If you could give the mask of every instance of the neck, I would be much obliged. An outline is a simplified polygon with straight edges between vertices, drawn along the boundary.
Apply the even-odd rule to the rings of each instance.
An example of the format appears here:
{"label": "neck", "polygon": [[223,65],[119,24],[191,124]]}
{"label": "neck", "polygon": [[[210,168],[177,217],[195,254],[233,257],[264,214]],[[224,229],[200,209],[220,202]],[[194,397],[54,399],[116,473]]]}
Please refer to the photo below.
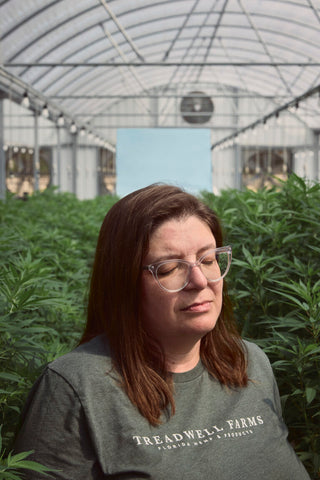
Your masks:
{"label": "neck", "polygon": [[186,349],[182,349],[179,351],[166,351],[166,363],[168,371],[175,373],[181,373],[192,370],[198,363],[200,359],[200,341],[191,347]]}

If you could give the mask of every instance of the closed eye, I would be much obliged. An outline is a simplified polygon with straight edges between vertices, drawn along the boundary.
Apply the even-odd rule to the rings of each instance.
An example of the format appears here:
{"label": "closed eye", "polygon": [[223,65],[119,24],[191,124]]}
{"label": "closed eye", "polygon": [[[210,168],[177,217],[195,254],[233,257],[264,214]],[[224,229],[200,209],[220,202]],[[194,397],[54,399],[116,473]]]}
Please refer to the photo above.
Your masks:
{"label": "closed eye", "polygon": [[210,254],[205,256],[201,259],[200,258],[201,264],[207,265],[211,265],[217,262],[217,259],[215,255],[214,254]]}
{"label": "closed eye", "polygon": [[161,265],[160,265],[157,270],[157,275],[160,276],[167,276],[174,273],[178,268],[179,270],[179,263],[169,263]]}

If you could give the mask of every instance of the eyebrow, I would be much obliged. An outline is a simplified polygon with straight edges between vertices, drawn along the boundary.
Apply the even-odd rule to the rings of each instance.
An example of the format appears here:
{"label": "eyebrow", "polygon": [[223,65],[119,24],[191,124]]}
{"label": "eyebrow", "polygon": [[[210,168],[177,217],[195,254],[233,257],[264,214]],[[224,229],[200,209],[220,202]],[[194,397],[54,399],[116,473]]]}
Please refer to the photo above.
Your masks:
{"label": "eyebrow", "polygon": [[[162,261],[174,259],[180,259],[184,258],[180,255],[176,253],[171,253],[173,254],[169,254],[161,256],[157,258],[151,262],[149,262],[149,264],[153,264],[158,263]],[[213,243],[210,243],[200,248],[196,253],[197,257],[204,253],[205,251],[209,250],[213,250],[217,248]]]}

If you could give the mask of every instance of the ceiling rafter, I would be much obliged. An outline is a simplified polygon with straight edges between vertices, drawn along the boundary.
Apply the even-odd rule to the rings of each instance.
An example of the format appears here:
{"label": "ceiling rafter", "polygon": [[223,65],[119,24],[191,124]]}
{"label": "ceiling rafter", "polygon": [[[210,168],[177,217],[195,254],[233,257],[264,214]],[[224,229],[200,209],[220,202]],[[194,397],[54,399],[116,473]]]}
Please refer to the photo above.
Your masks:
{"label": "ceiling rafter", "polygon": [[[245,14],[259,41],[263,47],[267,55],[270,59],[271,64],[273,61],[273,56],[270,54],[269,49],[266,43],[262,37],[254,22],[246,8],[244,6],[242,0],[238,0],[238,2],[241,7],[241,8]],[[285,79],[282,74],[281,70],[280,70],[278,65],[274,65],[277,70],[278,75],[286,89],[291,95],[292,93],[291,89],[290,87]]]}
{"label": "ceiling rafter", "polygon": [[[42,78],[48,73],[46,72],[42,74],[41,73],[41,78]],[[64,60],[67,58],[68,58],[72,57],[72,53],[70,53]],[[43,58],[44,58],[43,54],[40,58],[37,58],[37,62]],[[60,44],[58,45],[64,44],[68,41],[67,40],[64,42],[60,42]],[[91,27],[93,28],[98,24],[94,24],[95,25]],[[22,72],[25,73],[25,71],[30,67],[26,67],[28,68]],[[71,39],[74,40],[74,36],[72,36]],[[52,68],[48,71],[53,70],[51,69],[55,67],[50,67]],[[35,85],[36,81],[32,84]],[[22,75],[22,74],[23,73],[19,74]],[[84,30],[83,33],[85,32]],[[51,51],[53,50],[52,48]],[[48,51],[47,53],[49,53]],[[74,53],[76,53],[75,51]],[[70,68],[72,68],[71,66]],[[37,79],[38,81],[38,78]]]}
{"label": "ceiling rafter", "polygon": [[[234,67],[237,76],[238,76],[243,86],[243,88],[245,91],[249,91],[249,88],[246,82],[243,78],[242,74],[237,66]],[[229,52],[224,45],[222,40],[223,39],[219,38],[219,44],[220,42],[222,48],[225,53],[227,59],[231,60]],[[263,107],[259,105],[257,101],[256,103],[254,98],[254,101],[258,112],[262,113],[262,111],[261,111]],[[234,103],[234,108],[237,109],[236,100],[235,98]]]}
{"label": "ceiling rafter", "polygon": [[128,43],[141,61],[145,61],[143,56],[139,51],[135,44],[126,30],[122,25],[110,7],[105,0],[100,0],[101,4],[110,16],[118,28],[119,30],[125,38]]}
{"label": "ceiling rafter", "polygon": [[[41,93],[43,99],[53,100],[67,110],[81,122],[88,122],[97,114],[116,112],[123,125],[125,113],[135,109],[140,118],[155,118],[147,112],[158,102],[158,113],[164,126],[172,123],[172,109],[178,109],[180,96],[200,87],[208,94],[215,91],[209,85],[216,85],[224,99],[229,99],[228,110],[235,118],[238,114],[235,92],[241,98],[252,98],[251,105],[258,116],[266,106],[280,105],[319,83],[320,47],[318,39],[320,32],[320,12],[315,0],[267,0],[263,2],[248,0],[140,0],[134,3],[123,0],[82,0],[75,5],[72,0],[32,0],[33,12],[26,8],[14,9],[15,2],[0,2],[0,26],[3,33],[3,65],[27,84]],[[306,110],[305,105],[299,109],[298,115],[320,114],[315,101]],[[69,92],[78,94],[77,98],[67,97]],[[215,110],[215,119],[221,118]],[[105,90],[110,96],[102,96]]]}
{"label": "ceiling rafter", "polygon": [[[220,12],[219,13],[218,20],[216,24],[213,29],[213,33],[212,34],[203,59],[204,63],[206,63],[212,46],[214,41],[216,38],[218,30],[221,24],[222,19],[228,2],[228,0],[224,0],[224,3],[222,8]],[[204,67],[200,67],[195,81],[199,81]]]}
{"label": "ceiling rafter", "polygon": [[16,33],[18,29],[27,23],[31,20],[35,20],[37,16],[41,14],[52,7],[53,6],[63,1],[64,0],[55,0],[50,3],[35,11],[34,11],[29,15],[25,17],[2,35],[0,37],[0,41],[2,41],[12,34]]}
{"label": "ceiling rafter", "polygon": [[168,49],[166,51],[163,57],[162,61],[166,61],[168,59],[171,52],[174,47],[174,46],[178,39],[188,22],[195,9],[198,5],[200,0],[195,0],[190,11],[187,14],[182,24],[177,30],[176,34]]}
{"label": "ceiling rafter", "polygon": [[[107,37],[119,55],[123,60],[125,62],[127,62],[127,57],[120,47],[111,34],[104,25],[100,25],[104,33]],[[131,75],[136,82],[137,82],[140,88],[145,92],[146,88],[139,74],[130,66],[128,66],[128,70]],[[150,112],[149,108],[143,100],[139,99],[136,101],[141,104],[144,109],[148,112]],[[121,67],[120,69],[125,85],[128,81],[128,79],[125,73],[124,68]]]}
{"label": "ceiling rafter", "polygon": [[314,14],[320,24],[320,15],[316,6],[315,5],[313,0],[307,0],[308,3],[312,9]]}
{"label": "ceiling rafter", "polygon": [[206,62],[200,61],[179,61],[165,62],[151,61],[143,63],[138,63],[134,61],[98,62],[43,62],[39,63],[27,62],[20,62],[10,63],[4,62],[2,66],[7,67],[14,68],[27,66],[32,67],[104,67],[109,68],[129,66],[136,67],[153,67],[160,66],[158,67],[193,66],[201,67],[200,66],[214,67],[217,66],[242,66],[246,67],[249,66],[286,67],[309,66],[314,66],[318,67],[320,64],[320,60],[318,61],[267,61],[234,61],[230,62],[224,61],[210,61]]}
{"label": "ceiling rafter", "polygon": [[[173,47],[177,40],[183,29],[187,28],[187,24],[191,17],[196,7],[198,6],[199,0],[194,3],[192,8],[186,18],[182,26],[179,30],[174,40],[171,44],[168,51],[166,53],[164,58],[166,61],[171,51],[172,51]],[[203,27],[203,23],[198,26],[198,28],[192,37],[190,37],[189,48],[186,48],[181,60],[183,61],[188,57],[186,56],[191,56],[190,51],[192,46],[195,41],[200,35],[200,33]],[[162,90],[163,94],[169,89],[177,75],[180,69],[178,64],[170,76],[168,81]],[[163,107],[159,113],[163,115],[167,108],[169,104],[168,100]],[[200,44],[199,44],[193,55],[194,59],[197,55],[199,47],[200,49]],[[205,23],[208,17],[208,13],[204,22]]]}
{"label": "ceiling rafter", "polygon": [[41,41],[44,37],[58,29],[73,21],[80,16],[87,14],[93,10],[101,6],[93,5],[82,11],[70,17],[65,18],[65,19],[47,30],[41,34],[34,38],[29,42],[24,44],[24,47],[8,59],[7,62],[11,63],[18,57],[20,56],[27,50],[34,45]]}
{"label": "ceiling rafter", "polygon": [[[66,56],[61,59],[61,66],[65,66],[68,59],[72,58],[72,56],[77,54],[86,49],[91,45],[94,45],[101,42],[104,39],[100,38],[92,42],[88,43],[83,47],[70,53]],[[68,39],[53,47],[38,58],[34,64],[38,66],[39,62],[57,48],[67,43]],[[40,75],[33,80],[32,85],[36,86],[37,82],[39,81],[51,72],[56,66],[51,66],[49,70]],[[78,35],[85,35],[87,31],[99,25],[95,23],[94,25],[90,26],[78,33]],[[89,57],[85,60],[88,64],[95,57]],[[294,53],[299,53],[294,50],[287,47],[284,50],[291,51]],[[194,37],[190,37],[190,48],[195,38]],[[98,56],[106,50],[104,49],[100,52],[96,52],[95,56]],[[23,74],[27,71],[29,67],[27,69],[23,70],[20,74],[23,78]],[[188,53],[188,51],[186,51],[182,60],[183,61]],[[69,72],[65,72],[59,77],[61,78]],[[46,90],[50,88],[51,84],[46,86]],[[194,35],[199,37],[199,31]],[[310,58],[308,65],[313,61]],[[70,39],[74,39],[75,36],[71,36]],[[167,83],[171,84],[171,80]],[[251,49],[249,53],[252,53]],[[71,69],[74,67],[70,67],[70,71]],[[55,82],[53,80],[52,84]],[[198,28],[201,29],[201,26]],[[159,45],[159,42],[156,43]]]}
{"label": "ceiling rafter", "polygon": [[[45,32],[39,36],[35,38],[28,44],[24,46],[23,50],[18,51],[15,55],[7,60],[8,62],[12,62],[16,57],[23,53],[24,50],[35,44],[41,40],[46,35],[51,33],[55,30],[80,17],[87,14],[89,11],[99,7],[95,6],[88,9],[82,10],[75,15],[66,19],[58,24],[54,27],[49,29]],[[11,29],[5,36],[13,33],[17,33],[20,26],[26,23],[31,20],[34,20],[34,17],[53,6],[53,5],[64,0],[56,0],[45,7],[44,7],[27,18],[17,26]],[[295,23],[298,25],[304,25],[310,29],[315,29],[313,26],[301,21],[302,20],[296,21],[292,20],[291,23]],[[138,24],[134,25],[130,28],[134,28],[139,25],[143,26],[145,24],[150,22],[144,22],[142,21]],[[274,15],[268,15],[269,20],[281,18]],[[202,15],[206,12],[200,11],[194,14],[198,15]],[[77,33],[73,32],[69,39],[73,39]],[[92,27],[97,25],[102,22],[100,18]],[[156,20],[163,20],[169,16],[160,18]],[[283,18],[282,21],[288,21],[288,18]],[[44,55],[48,54],[49,52],[48,50]],[[282,34],[279,31],[278,34]],[[79,33],[82,34],[81,30]],[[6,37],[3,36],[2,39]],[[36,60],[39,61],[39,58]]]}

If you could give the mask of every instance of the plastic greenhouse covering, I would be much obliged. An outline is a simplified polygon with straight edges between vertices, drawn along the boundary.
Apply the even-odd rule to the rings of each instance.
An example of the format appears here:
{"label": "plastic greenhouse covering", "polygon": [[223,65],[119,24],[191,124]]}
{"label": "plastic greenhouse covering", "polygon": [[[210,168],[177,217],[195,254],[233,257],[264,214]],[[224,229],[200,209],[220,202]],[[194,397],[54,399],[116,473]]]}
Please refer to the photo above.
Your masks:
{"label": "plastic greenhouse covering", "polygon": [[[302,96],[316,90],[320,82],[320,0],[171,0],[167,1],[121,0],[28,0],[1,1],[0,11],[1,37],[1,87],[3,91],[14,90],[14,94],[21,98],[26,91],[37,108],[47,102],[52,119],[58,118],[61,113],[73,120],[79,126],[94,126],[98,131],[104,128],[104,117],[109,118],[109,128],[131,125],[155,125],[153,114],[152,101],[157,101],[157,126],[175,126],[180,113],[172,114],[172,107],[176,99],[195,90],[210,96],[224,98],[247,98],[256,105],[255,115],[242,113],[241,126],[245,126],[282,106],[293,107],[298,100],[300,109],[293,113],[311,128],[319,128],[319,95]],[[224,126],[225,117],[217,111],[209,125]]]}

